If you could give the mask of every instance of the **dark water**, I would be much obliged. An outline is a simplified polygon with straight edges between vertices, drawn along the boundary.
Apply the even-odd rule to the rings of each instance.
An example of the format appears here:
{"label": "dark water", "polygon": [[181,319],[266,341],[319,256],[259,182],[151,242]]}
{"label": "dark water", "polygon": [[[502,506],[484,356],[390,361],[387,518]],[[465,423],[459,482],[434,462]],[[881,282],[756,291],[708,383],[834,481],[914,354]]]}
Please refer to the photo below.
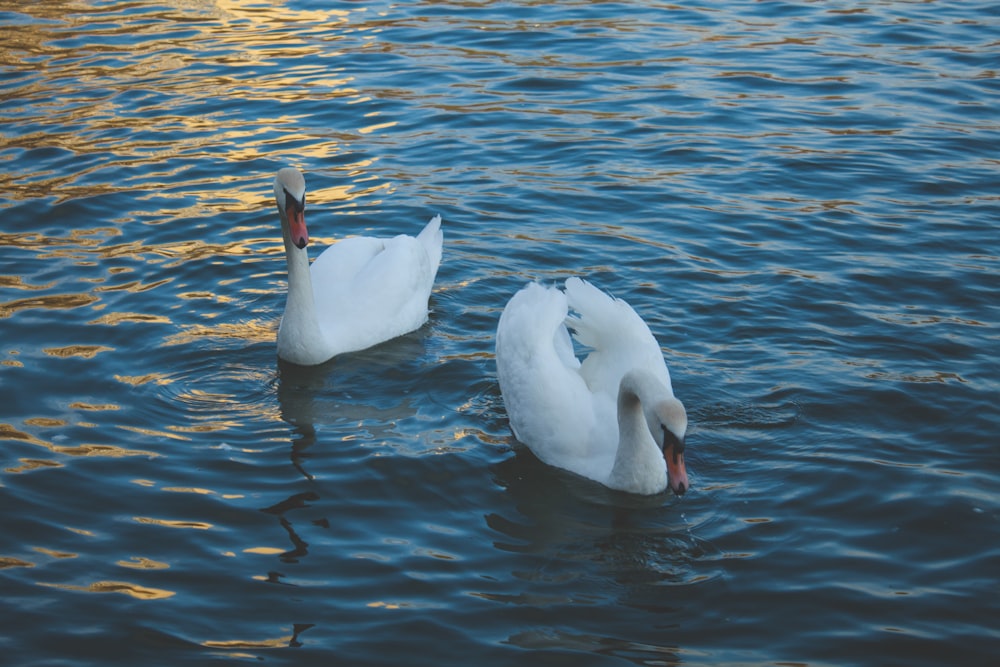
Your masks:
{"label": "dark water", "polygon": [[[571,2],[260,3],[220,1],[161,4],[105,2],[0,3],[0,215],[0,654],[8,665],[160,664],[704,664],[913,665],[990,664],[1000,649],[1000,416],[998,314],[1000,233],[1000,12],[994,2],[739,2],[690,4]],[[493,334],[502,305],[525,282],[580,274],[631,302],[663,344],[677,392],[690,409],[688,496],[629,497],[543,466],[512,440],[495,378]],[[275,169],[288,163],[308,173],[311,230],[319,247],[346,234],[415,232],[433,211],[445,218],[445,253],[427,327],[396,341],[307,371],[277,363],[273,339],[283,303],[284,263],[270,185]]]}

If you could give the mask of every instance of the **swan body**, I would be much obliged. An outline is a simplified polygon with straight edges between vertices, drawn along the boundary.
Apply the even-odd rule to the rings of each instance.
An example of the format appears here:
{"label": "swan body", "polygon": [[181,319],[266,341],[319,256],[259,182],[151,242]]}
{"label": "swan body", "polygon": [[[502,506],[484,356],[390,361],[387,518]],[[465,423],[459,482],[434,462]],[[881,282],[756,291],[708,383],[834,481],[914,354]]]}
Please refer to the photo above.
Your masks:
{"label": "swan body", "polygon": [[292,167],[279,170],[274,181],[275,198],[281,220],[288,268],[288,294],[277,337],[277,354],[284,360],[304,366],[320,364],[339,354],[361,350],[420,328],[428,319],[427,304],[441,259],[443,240],[440,216],[434,216],[416,237],[401,235],[390,238],[354,237],[344,239],[327,248],[310,265],[307,249],[309,239],[305,221],[305,181],[301,173]]}
{"label": "swan body", "polygon": [[[565,291],[531,282],[512,297],[502,313],[496,335],[496,357],[499,385],[514,435],[542,461],[599,482],[611,488],[644,495],[660,493],[669,487],[680,496],[690,487],[683,458],[687,419],[683,404],[673,396],[668,369],[657,341],[639,315],[623,300],[612,298],[584,280],[572,277],[565,282]],[[575,354],[570,329],[578,343],[591,350],[582,363]]]}

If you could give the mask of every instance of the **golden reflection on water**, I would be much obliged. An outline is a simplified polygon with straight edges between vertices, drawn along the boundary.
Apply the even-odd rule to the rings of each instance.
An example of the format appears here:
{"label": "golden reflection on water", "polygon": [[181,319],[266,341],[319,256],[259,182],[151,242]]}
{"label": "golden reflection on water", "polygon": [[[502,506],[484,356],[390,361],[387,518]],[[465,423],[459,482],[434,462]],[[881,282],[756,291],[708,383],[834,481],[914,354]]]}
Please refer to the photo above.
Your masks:
{"label": "golden reflection on water", "polygon": [[116,564],[122,567],[134,569],[167,569],[170,567],[168,564],[143,557],[134,556],[129,560],[119,560]]}
{"label": "golden reflection on water", "polygon": [[260,555],[277,555],[285,553],[286,549],[270,547],[251,547],[242,550],[245,553]]}
{"label": "golden reflection on water", "polygon": [[137,516],[132,518],[136,522],[141,524],[154,525],[172,528],[194,529],[201,530],[208,530],[214,527],[211,523],[192,521],[186,521],[159,519],[148,517],[141,517]]}
{"label": "golden reflection on water", "polygon": [[14,467],[5,468],[4,472],[15,474],[27,472],[43,468],[50,468],[63,467],[59,462],[38,459],[20,458],[21,465]]}
{"label": "golden reflection on water", "polygon": [[163,438],[180,441],[190,441],[190,438],[167,431],[145,427],[140,427],[128,425],[119,425],[119,428],[136,433],[141,435],[150,436],[154,438]]}
{"label": "golden reflection on water", "polygon": [[167,316],[130,312],[112,312],[90,321],[88,324],[116,326],[123,323],[166,324],[172,323]]}
{"label": "golden reflection on water", "polygon": [[276,638],[256,640],[207,640],[200,643],[203,647],[226,650],[229,657],[236,658],[247,658],[261,660],[260,656],[238,652],[239,649],[252,650],[284,648],[302,646],[298,636],[313,627],[312,623],[294,623],[293,628],[293,634]]}
{"label": "golden reflection on water", "polygon": [[[353,78],[337,66],[337,44],[346,30],[368,30],[367,25],[350,25],[368,9],[297,9],[226,0],[168,8],[151,6],[140,13],[124,5],[104,7],[100,14],[73,2],[25,3],[16,10],[28,16],[0,45],[0,62],[26,74],[17,92],[12,120],[25,116],[34,120],[30,131],[0,133],[0,152],[62,151],[82,159],[74,170],[12,168],[0,174],[0,185],[9,195],[5,207],[22,200],[51,199],[55,204],[131,192],[140,206],[145,224],[185,223],[226,213],[256,214],[267,202],[267,184],[258,173],[244,173],[242,165],[283,152],[282,146],[295,146],[288,154],[321,162],[346,151],[338,137],[303,132],[302,125],[313,111],[287,112],[295,107],[255,104],[256,109],[268,108],[268,116],[243,115],[236,123],[218,103],[221,88],[233,104],[335,100],[348,104],[369,99],[350,86]],[[190,248],[144,248],[135,243],[104,249],[95,260],[157,252],[174,258],[177,264],[201,257],[260,252],[240,242],[224,248],[193,241]],[[50,251],[40,256],[88,258],[79,254],[84,245],[75,230],[67,240],[72,247],[59,252],[60,241],[26,233],[11,244],[0,239],[0,245],[40,245]],[[30,307],[68,308],[94,301],[91,294],[69,300],[57,297],[0,304],[0,318]],[[371,187],[354,192],[351,185],[311,191],[312,201],[348,202],[371,192]],[[224,176],[189,174],[198,158],[220,161],[233,165]],[[357,182],[364,180],[370,158],[340,167]],[[391,127],[395,122],[374,123],[360,114],[359,135]],[[96,289],[144,291],[160,285],[133,283]],[[101,48],[64,44],[69,34],[78,42],[88,34]],[[111,221],[116,226],[134,221],[136,214],[125,208]],[[98,322],[137,321],[155,316],[137,313]],[[178,21],[184,21],[184,32],[178,36]]]}
{"label": "golden reflection on water", "polygon": [[[73,168],[49,168],[45,158],[33,169],[13,159],[0,178],[8,197],[0,209],[37,199],[49,210],[61,204],[117,195],[113,216],[90,221],[88,207],[57,223],[72,227],[63,233],[0,233],[0,246],[30,252],[53,267],[63,260],[80,267],[108,267],[103,275],[64,273],[63,284],[19,275],[0,276],[0,287],[25,293],[0,304],[0,320],[35,310],[91,309],[86,324],[101,327],[175,324],[163,307],[176,308],[195,298],[232,306],[233,296],[220,293],[229,284],[168,292],[179,281],[170,270],[233,256],[246,263],[272,261],[283,253],[276,216],[265,225],[253,224],[272,205],[268,192],[271,175],[248,171],[245,164],[282,153],[321,163],[347,151],[350,140],[395,126],[364,104],[372,99],[352,87],[353,78],[337,65],[337,45],[346,31],[375,31],[365,22],[368,9],[301,10],[240,0],[143,9],[114,4],[97,13],[75,2],[29,3],[15,9],[28,18],[0,44],[0,61],[24,75],[10,110],[13,129],[21,117],[32,121],[19,130],[0,132],[0,155],[16,155],[35,150],[74,160]],[[161,346],[196,345],[210,339],[250,344],[273,342],[279,313],[235,323],[208,322],[222,313],[204,312],[201,322],[158,333]],[[378,193],[392,187],[368,174],[377,157],[360,157],[352,161],[339,159],[336,167],[351,183],[310,187],[310,202],[348,208],[359,198],[377,207]],[[152,242],[133,224],[141,219],[143,226],[209,221],[222,214],[247,214],[247,224],[231,225],[226,236]],[[316,133],[302,128],[315,113],[300,103],[325,102],[356,105],[357,133]],[[71,456],[156,456],[152,452],[86,444],[66,448],[5,424],[0,435]],[[59,341],[41,350],[51,358],[102,363],[120,350],[97,331],[98,341]],[[185,435],[230,429],[239,424],[229,418],[189,425],[120,426],[145,436],[188,441]],[[114,379],[132,387],[173,385],[179,378],[168,373],[141,372],[134,375],[113,374]],[[240,278],[240,294],[270,294],[281,288],[270,271]],[[191,404],[233,405],[235,398],[181,390],[174,399]],[[222,89],[229,103],[267,111],[258,117],[243,113],[236,122],[218,99]],[[23,457],[9,472],[21,472],[62,465],[57,461]],[[22,369],[21,350],[7,350],[1,366]],[[216,173],[191,174],[199,160],[221,165]],[[144,305],[128,297],[147,293]],[[317,232],[331,228],[319,220]],[[139,274],[152,265],[151,278]],[[138,277],[121,280],[130,271]]]}
{"label": "golden reflection on water", "polygon": [[121,406],[114,404],[91,404],[76,401],[69,404],[70,409],[75,409],[93,411],[116,411],[121,409]]}
{"label": "golden reflection on water", "polygon": [[60,559],[64,559],[77,558],[79,555],[75,553],[65,552],[61,552],[41,547],[35,546],[33,550],[53,558]]}
{"label": "golden reflection on water", "polygon": [[[157,457],[156,452],[129,449],[107,444],[81,444],[70,446],[58,445],[16,428],[12,424],[0,423],[0,440],[12,440],[45,448],[53,453],[70,456],[92,456],[112,458],[135,456]],[[7,473],[19,473],[46,467],[61,467],[61,463],[42,459],[20,458],[21,466],[4,468]],[[52,428],[66,425],[66,421],[43,418],[31,418],[25,420],[25,425],[43,428]],[[87,426],[85,423],[77,426]]]}
{"label": "golden reflection on water", "polygon": [[13,300],[5,303],[0,303],[0,319],[8,318],[20,311],[30,309],[73,309],[92,304],[98,301],[98,297],[88,294],[58,294]]}
{"label": "golden reflection on water", "polygon": [[277,318],[274,319],[258,319],[233,323],[220,323],[216,325],[195,325],[184,327],[182,331],[167,337],[163,342],[164,346],[187,345],[206,338],[237,340],[253,343],[274,342],[277,326]]}
{"label": "golden reflection on water", "polygon": [[[196,487],[162,487],[162,491],[168,492],[185,493],[190,493],[198,495],[220,495],[213,490]],[[229,498],[233,496],[225,496]]]}
{"label": "golden reflection on water", "polygon": [[225,649],[263,649],[287,647],[293,636],[287,636],[273,639],[257,640],[237,640],[215,641],[210,640],[202,642],[202,645],[208,648]]}
{"label": "golden reflection on water", "polygon": [[43,586],[81,592],[106,593],[117,593],[127,595],[134,598],[144,600],[165,599],[173,596],[177,593],[172,591],[142,586],[126,582],[108,581],[99,581],[86,586],[40,582],[35,582],[39,585]]}
{"label": "golden reflection on water", "polygon": [[78,357],[90,359],[102,352],[114,351],[114,348],[97,345],[73,345],[69,346],[56,348],[43,348],[43,352],[51,356],[59,358]]}
{"label": "golden reflection on water", "polygon": [[168,384],[172,381],[166,374],[160,373],[151,373],[140,376],[113,375],[114,379],[120,382],[136,387],[151,383],[157,385],[163,385]]}

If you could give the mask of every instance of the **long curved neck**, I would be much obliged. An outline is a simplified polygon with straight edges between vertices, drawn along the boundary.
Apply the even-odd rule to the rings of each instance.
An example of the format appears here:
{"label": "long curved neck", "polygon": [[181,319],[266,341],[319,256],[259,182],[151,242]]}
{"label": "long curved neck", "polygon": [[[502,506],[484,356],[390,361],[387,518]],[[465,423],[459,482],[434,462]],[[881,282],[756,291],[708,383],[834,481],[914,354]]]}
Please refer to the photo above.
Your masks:
{"label": "long curved neck", "polygon": [[296,247],[286,240],[285,245],[288,274],[288,291],[285,313],[287,317],[290,311],[294,312],[296,317],[301,317],[305,314],[311,314],[315,320],[315,308],[308,255],[307,251]]}
{"label": "long curved neck", "polygon": [[619,443],[608,486],[640,493],[656,493],[664,488],[667,480],[663,456],[650,431],[643,409],[643,403],[650,405],[670,396],[670,392],[656,376],[644,370],[634,370],[625,374],[620,383],[617,404],[619,432]]}
{"label": "long curved neck", "polygon": [[307,250],[295,247],[285,233],[285,245],[288,273],[287,299],[278,334],[279,355],[284,358],[297,363],[307,363],[308,359],[307,352],[322,349],[323,339],[317,315],[312,286],[309,260]]}

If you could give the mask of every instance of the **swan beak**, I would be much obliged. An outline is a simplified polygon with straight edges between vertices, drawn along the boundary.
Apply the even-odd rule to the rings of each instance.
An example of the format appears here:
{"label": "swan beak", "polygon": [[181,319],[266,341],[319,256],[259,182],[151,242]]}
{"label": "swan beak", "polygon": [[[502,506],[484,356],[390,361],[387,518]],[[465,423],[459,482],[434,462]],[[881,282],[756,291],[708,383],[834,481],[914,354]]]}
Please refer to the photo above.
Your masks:
{"label": "swan beak", "polygon": [[304,208],[292,206],[287,212],[289,224],[289,233],[293,244],[300,249],[305,248],[309,241],[308,233],[304,217]]}
{"label": "swan beak", "polygon": [[683,451],[675,452],[678,445],[670,445],[663,450],[668,472],[668,481],[671,489],[675,495],[680,496],[684,495],[689,486],[689,482],[686,470]]}

